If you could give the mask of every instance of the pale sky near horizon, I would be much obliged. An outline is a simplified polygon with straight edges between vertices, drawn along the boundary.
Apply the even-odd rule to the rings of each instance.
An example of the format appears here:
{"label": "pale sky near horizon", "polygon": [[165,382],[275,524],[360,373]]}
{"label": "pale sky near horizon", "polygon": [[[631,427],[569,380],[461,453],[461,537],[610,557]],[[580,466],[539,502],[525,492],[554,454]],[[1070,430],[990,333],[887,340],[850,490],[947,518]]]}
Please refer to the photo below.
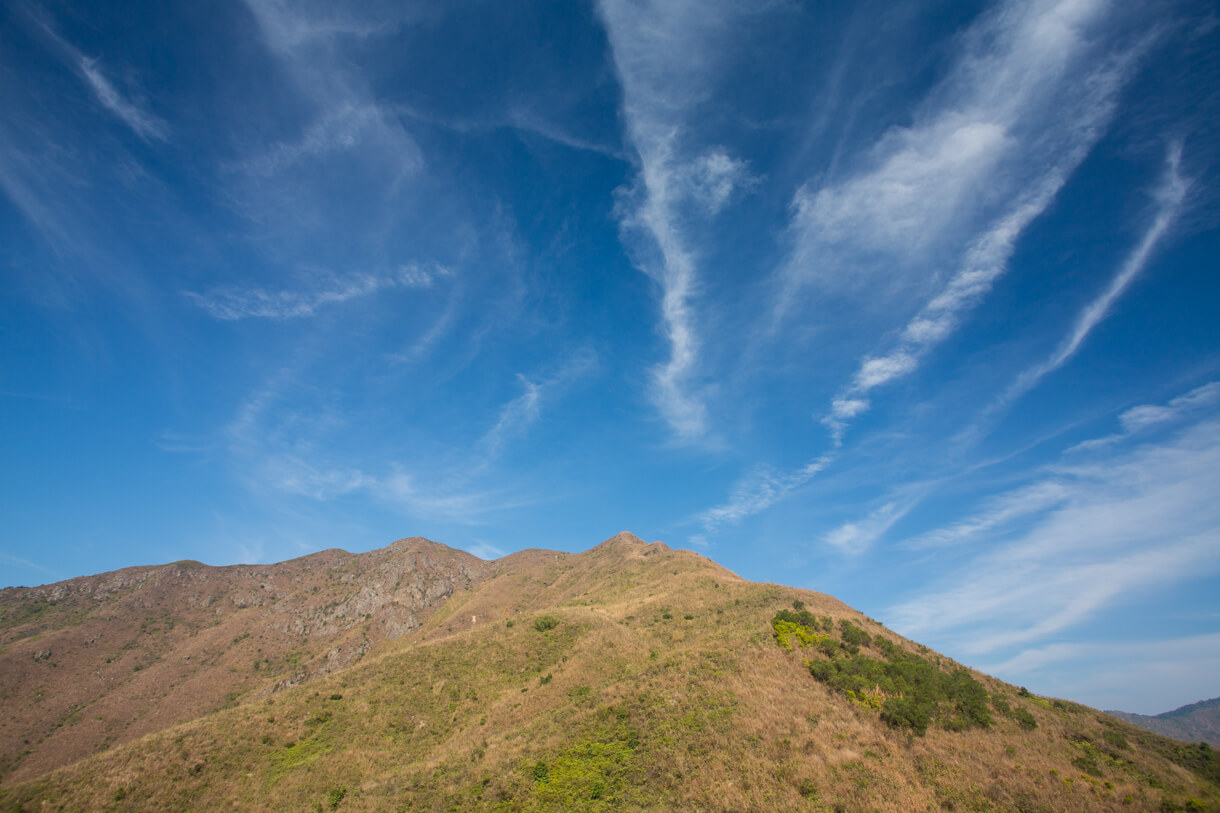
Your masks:
{"label": "pale sky near horizon", "polygon": [[800,3],[793,0],[346,2],[306,0],[93,3],[16,0],[0,8],[0,520],[0,586],[37,584],[127,566],[195,558],[210,564],[277,561],[333,546],[361,552],[418,534],[490,559],[528,546],[581,551],[621,530],[698,551],[748,578],[822,590],[934,649],[1041,694],[1151,715],[1220,693],[1220,16],[1205,0]]}

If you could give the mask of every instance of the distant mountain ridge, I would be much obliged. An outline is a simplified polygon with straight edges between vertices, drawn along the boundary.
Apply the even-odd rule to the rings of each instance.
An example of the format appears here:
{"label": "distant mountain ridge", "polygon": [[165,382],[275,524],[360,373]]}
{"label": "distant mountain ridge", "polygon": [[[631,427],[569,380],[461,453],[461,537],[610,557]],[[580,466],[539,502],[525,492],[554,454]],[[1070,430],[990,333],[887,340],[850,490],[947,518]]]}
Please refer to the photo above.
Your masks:
{"label": "distant mountain ridge", "polygon": [[908,641],[823,592],[747,581],[707,558],[623,532],[579,554],[532,548],[490,562],[418,537],[359,555],[333,549],[276,565],[211,568],[194,562],[128,569],[39,587],[0,590],[0,810],[386,810],[555,811],[954,810],[1001,811],[1220,810],[1220,751],[1165,738],[1080,704],[1035,696]]}
{"label": "distant mountain ridge", "polygon": [[1190,742],[1205,742],[1212,746],[1220,747],[1220,697],[1181,706],[1177,709],[1157,715],[1150,716],[1112,710],[1107,713],[1158,734]]}

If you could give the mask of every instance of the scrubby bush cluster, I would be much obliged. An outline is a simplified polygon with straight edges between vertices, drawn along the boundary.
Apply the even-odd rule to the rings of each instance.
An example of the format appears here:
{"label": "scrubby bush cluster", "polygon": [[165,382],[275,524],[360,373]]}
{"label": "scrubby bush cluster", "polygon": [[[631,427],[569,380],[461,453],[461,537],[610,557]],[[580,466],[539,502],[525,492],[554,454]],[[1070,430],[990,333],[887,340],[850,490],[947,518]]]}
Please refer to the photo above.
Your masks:
{"label": "scrubby bush cluster", "polygon": [[828,643],[832,649],[837,647],[831,636],[820,631],[831,632],[835,629],[832,620],[827,617],[818,618],[805,609],[803,603],[797,601],[793,603],[801,606],[795,611],[784,609],[779,611],[772,620],[773,633],[777,644],[791,651],[796,644],[802,647],[814,646],[825,647]]}
{"label": "scrubby bush cluster", "polygon": [[[926,658],[908,653],[881,635],[875,637],[846,619],[840,620],[838,641],[832,636],[835,627],[829,618],[818,618],[804,609],[793,611],[784,609],[771,620],[777,645],[790,650],[796,645],[815,647],[828,658],[805,661],[813,678],[846,695],[855,704],[880,711],[881,718],[892,726],[907,729],[922,735],[933,722],[951,730],[990,726],[992,722],[987,691],[966,669],[944,670]],[[875,649],[881,658],[861,654],[861,647]]]}
{"label": "scrubby bush cluster", "polygon": [[535,619],[534,624],[535,629],[540,632],[546,632],[557,627],[559,623],[559,619],[552,615],[544,615]]}
{"label": "scrubby bush cluster", "polygon": [[964,668],[947,673],[920,656],[894,652],[887,661],[858,654],[849,654],[826,660],[811,661],[807,667],[816,679],[856,700],[864,696],[881,697],[881,717],[889,724],[923,734],[934,719],[950,730],[962,730],[973,727],[988,727],[992,723],[986,690]]}

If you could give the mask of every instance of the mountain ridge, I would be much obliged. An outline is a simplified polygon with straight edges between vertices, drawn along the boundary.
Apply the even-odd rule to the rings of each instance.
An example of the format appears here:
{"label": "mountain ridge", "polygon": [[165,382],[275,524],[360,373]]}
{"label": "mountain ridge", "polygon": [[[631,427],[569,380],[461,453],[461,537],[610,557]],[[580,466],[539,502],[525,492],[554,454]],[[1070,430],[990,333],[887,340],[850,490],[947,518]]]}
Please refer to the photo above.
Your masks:
{"label": "mountain ridge", "polygon": [[1204,742],[1215,747],[1220,747],[1220,697],[1218,697],[1185,705],[1173,710],[1156,715],[1144,715],[1108,709],[1107,713],[1153,732],[1178,739],[1196,742]]}
{"label": "mountain ridge", "polygon": [[[174,629],[136,623],[162,617],[156,594],[136,590],[99,602],[104,614],[81,613],[80,598],[64,600],[14,624],[13,606],[30,611],[30,595],[0,591],[0,673],[6,742],[20,723],[43,736],[5,759],[0,804],[9,808],[240,809],[711,810],[999,809],[1004,810],[1215,809],[1220,803],[1220,763],[1212,752],[1161,738],[1077,703],[1036,697],[912,643],[823,592],[746,581],[705,557],[623,533],[580,553],[527,549],[490,562],[420,539],[363,554],[324,552],[277,565],[239,566],[221,576],[194,567],[194,581],[217,587],[216,602],[176,608]],[[57,652],[47,640],[94,633],[96,622],[110,617],[131,643],[119,665],[147,657],[128,694],[71,709],[70,698],[31,698],[39,683],[9,683],[17,664],[44,680],[59,670],[82,674],[69,657],[99,670],[97,642]],[[162,717],[145,714],[112,740],[89,735],[94,718],[124,699],[162,709]],[[176,718],[165,710],[167,681],[211,681],[213,701]],[[399,598],[419,601],[412,624],[386,632]],[[921,713],[909,676],[941,686]],[[921,728],[885,715],[903,703]],[[292,663],[264,657],[276,646],[299,657]],[[92,743],[86,754],[64,745],[83,738]],[[215,627],[202,624],[204,610],[222,619]],[[184,653],[200,674],[180,669]],[[311,623],[283,624],[303,613]]]}

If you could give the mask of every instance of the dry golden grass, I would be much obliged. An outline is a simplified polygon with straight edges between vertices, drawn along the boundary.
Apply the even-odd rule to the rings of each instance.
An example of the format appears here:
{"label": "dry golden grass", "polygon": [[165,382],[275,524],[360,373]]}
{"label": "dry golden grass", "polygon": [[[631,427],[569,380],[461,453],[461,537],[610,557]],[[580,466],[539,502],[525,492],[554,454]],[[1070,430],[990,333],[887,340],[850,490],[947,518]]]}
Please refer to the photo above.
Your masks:
{"label": "dry golden grass", "polygon": [[[1039,724],[1032,732],[997,714],[993,728],[954,732],[933,727],[924,738],[899,731],[815,681],[801,662],[809,653],[783,650],[771,640],[770,618],[798,598],[815,614],[848,619],[913,651],[911,645],[827,595],[747,582],[697,555],[618,538],[581,555],[526,551],[498,564],[498,574],[456,592],[419,630],[344,671],[170,728],[0,792],[0,803],[10,808],[66,810],[138,809],[347,810],[1155,810],[1192,799],[1215,809],[1220,789],[1155,752],[1158,741],[1091,709],[1018,697],[1016,689],[980,675],[990,692],[1029,709]],[[1106,730],[1122,731],[1130,742],[1117,761],[1097,756],[1097,778],[1072,765],[1085,754],[1082,737],[1099,744]],[[557,619],[555,627],[541,632],[533,622],[544,615]]]}

